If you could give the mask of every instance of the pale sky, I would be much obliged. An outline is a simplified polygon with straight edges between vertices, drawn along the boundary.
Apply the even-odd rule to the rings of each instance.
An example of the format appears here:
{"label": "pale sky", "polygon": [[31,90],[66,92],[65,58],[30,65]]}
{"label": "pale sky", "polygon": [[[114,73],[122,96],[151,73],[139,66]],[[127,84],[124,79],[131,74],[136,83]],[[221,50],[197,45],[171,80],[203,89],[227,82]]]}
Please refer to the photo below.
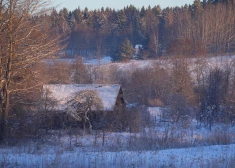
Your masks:
{"label": "pale sky", "polygon": [[138,8],[140,8],[143,6],[148,7],[149,5],[152,7],[156,5],[160,5],[162,9],[167,7],[182,6],[186,4],[192,4],[194,0],[53,0],[54,4],[55,5],[59,5],[57,8],[58,10],[63,8],[64,7],[68,8],[69,10],[73,10],[79,7],[81,8],[79,9],[85,9],[83,8],[88,7],[89,10],[99,9],[102,7],[106,8],[107,7],[113,8],[116,9],[121,9],[126,6],[131,4]]}

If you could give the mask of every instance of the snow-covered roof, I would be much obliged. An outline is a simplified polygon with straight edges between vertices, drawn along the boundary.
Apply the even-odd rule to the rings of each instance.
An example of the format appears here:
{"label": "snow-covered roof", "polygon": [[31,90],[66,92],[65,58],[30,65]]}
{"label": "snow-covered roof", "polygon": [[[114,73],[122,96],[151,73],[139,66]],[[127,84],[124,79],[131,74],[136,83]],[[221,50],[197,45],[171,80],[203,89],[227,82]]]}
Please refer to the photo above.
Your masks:
{"label": "snow-covered roof", "polygon": [[58,110],[65,110],[67,101],[76,93],[86,90],[91,90],[95,91],[101,100],[102,102],[103,110],[107,111],[111,111],[114,109],[119,92],[120,88],[120,85],[118,84],[109,85],[95,84],[51,84],[47,85],[43,85],[43,90],[48,90],[50,93],[50,97],[58,101],[58,104],[56,108]]}

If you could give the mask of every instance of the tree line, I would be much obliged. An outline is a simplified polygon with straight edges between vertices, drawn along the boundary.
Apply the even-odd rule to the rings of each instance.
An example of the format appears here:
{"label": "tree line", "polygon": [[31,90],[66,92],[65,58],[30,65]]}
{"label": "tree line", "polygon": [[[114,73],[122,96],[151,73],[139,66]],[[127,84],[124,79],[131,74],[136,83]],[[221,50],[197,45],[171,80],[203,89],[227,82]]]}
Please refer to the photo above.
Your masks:
{"label": "tree line", "polygon": [[125,7],[121,10],[117,10],[108,8],[104,9],[90,10],[86,7],[83,11],[79,7],[73,11],[69,11],[65,7],[59,11],[55,10],[49,15],[45,16],[51,23],[51,29],[58,34],[63,34],[67,36],[68,43],[67,50],[71,56],[79,55],[85,56],[94,55],[98,57],[101,55],[111,55],[115,61],[122,59],[120,52],[121,45],[127,38],[133,46],[140,44],[143,46],[138,58],[155,58],[164,55],[183,55],[190,56],[195,55],[210,54],[229,53],[234,52],[235,48],[235,31],[234,27],[235,23],[234,0],[195,0],[193,4],[180,7],[167,8],[163,9],[158,5],[153,7],[143,7],[139,9],[132,5]]}

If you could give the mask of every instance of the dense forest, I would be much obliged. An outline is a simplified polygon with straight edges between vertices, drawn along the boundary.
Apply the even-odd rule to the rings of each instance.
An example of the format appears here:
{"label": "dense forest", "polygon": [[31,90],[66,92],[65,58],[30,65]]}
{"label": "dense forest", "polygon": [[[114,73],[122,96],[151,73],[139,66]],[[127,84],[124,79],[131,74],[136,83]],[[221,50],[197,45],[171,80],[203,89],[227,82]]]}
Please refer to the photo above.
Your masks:
{"label": "dense forest", "polygon": [[53,10],[50,15],[45,15],[43,19],[50,19],[51,29],[58,34],[66,35],[68,44],[67,49],[69,55],[88,56],[112,55],[113,60],[122,60],[120,52],[122,52],[121,46],[127,39],[133,47],[137,45],[141,45],[141,51],[138,56],[139,59],[152,58],[167,55],[179,55],[192,56],[209,54],[230,53],[235,51],[235,13],[233,0],[202,0],[195,0],[193,4],[180,7],[168,8],[162,9],[159,5],[157,6],[138,9],[132,5],[125,7],[121,10],[117,10],[108,8],[89,11],[88,7],[83,10],[79,8],[69,12],[65,7],[59,11]]}

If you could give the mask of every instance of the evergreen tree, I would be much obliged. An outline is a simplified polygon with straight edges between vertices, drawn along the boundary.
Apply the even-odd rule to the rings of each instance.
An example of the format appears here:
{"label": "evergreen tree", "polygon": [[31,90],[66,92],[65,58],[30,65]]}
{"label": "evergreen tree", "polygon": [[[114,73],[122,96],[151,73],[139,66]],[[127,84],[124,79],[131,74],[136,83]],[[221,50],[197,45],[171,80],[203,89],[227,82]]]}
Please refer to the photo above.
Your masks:
{"label": "evergreen tree", "polygon": [[163,15],[162,14],[162,11],[160,6],[158,5],[154,7],[153,7],[152,11],[154,15],[159,16]]}
{"label": "evergreen tree", "polygon": [[201,0],[194,0],[193,7],[192,11],[193,9],[193,14],[194,18],[198,19],[198,18],[201,13],[203,9],[203,7],[200,1]]}
{"label": "evergreen tree", "polygon": [[150,55],[148,56],[153,57],[157,57],[159,52],[159,46],[158,35],[156,33],[152,33],[154,34],[149,37],[148,48]]}
{"label": "evergreen tree", "polygon": [[78,24],[80,24],[82,22],[83,16],[81,11],[80,8],[75,9],[72,13],[73,15],[73,17],[77,23]]}
{"label": "evergreen tree", "polygon": [[71,11],[68,13],[67,19],[68,25],[71,31],[72,30],[73,30],[75,26],[75,20]]}
{"label": "evergreen tree", "polygon": [[125,12],[122,10],[121,11],[117,13],[117,35],[121,35],[125,34],[126,31],[127,19]]}
{"label": "evergreen tree", "polygon": [[63,17],[65,18],[63,19],[67,19],[69,13],[67,8],[62,8],[64,9],[60,10],[59,14]]}
{"label": "evergreen tree", "polygon": [[57,24],[59,17],[57,11],[54,9],[53,9],[50,15],[50,17],[52,25],[53,26],[57,25]]}
{"label": "evergreen tree", "polygon": [[134,51],[133,47],[131,43],[128,39],[124,39],[126,40],[121,44],[120,49],[120,55],[122,58],[122,60],[126,60],[131,59],[134,53]]}
{"label": "evergreen tree", "polygon": [[94,24],[93,22],[93,28],[97,31],[99,31],[103,27],[105,23],[105,19],[102,17],[102,13],[100,11],[96,12],[98,11],[94,11],[94,13],[93,18],[94,16],[93,20]]}

